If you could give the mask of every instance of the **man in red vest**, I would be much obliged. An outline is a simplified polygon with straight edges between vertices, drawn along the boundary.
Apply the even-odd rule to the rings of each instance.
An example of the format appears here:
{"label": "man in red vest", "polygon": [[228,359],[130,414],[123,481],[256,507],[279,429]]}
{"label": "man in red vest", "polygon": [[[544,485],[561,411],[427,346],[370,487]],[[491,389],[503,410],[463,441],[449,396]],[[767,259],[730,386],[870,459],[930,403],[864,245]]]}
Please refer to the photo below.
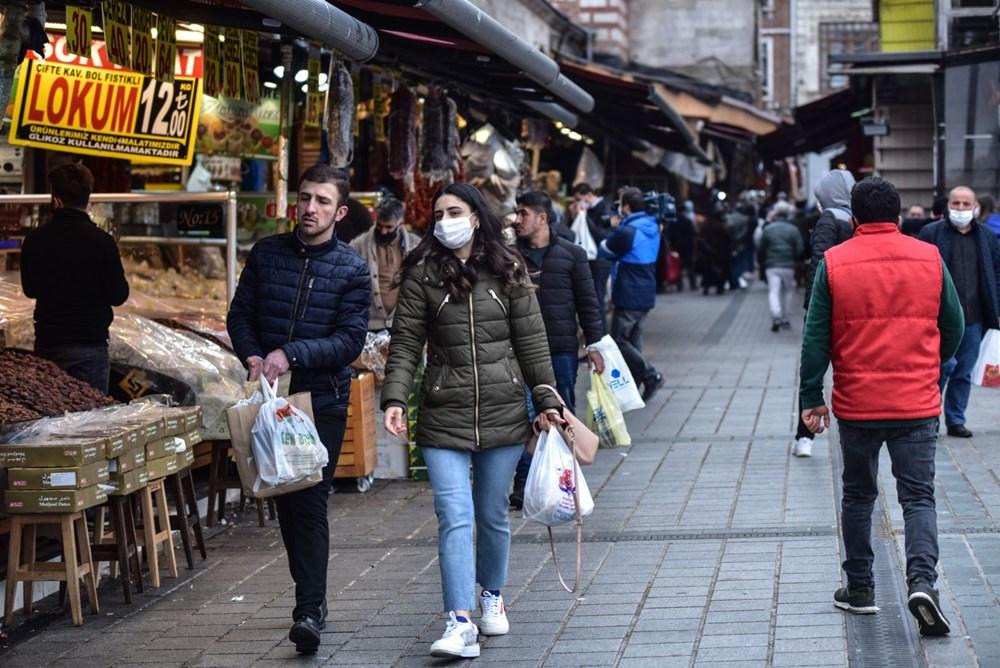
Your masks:
{"label": "man in red vest", "polygon": [[855,237],[826,251],[817,268],[802,344],[800,397],[803,423],[815,434],[830,426],[830,415],[823,398],[823,381],[829,363],[833,364],[832,409],[838,420],[843,460],[842,526],[847,584],[834,593],[835,606],[856,614],[877,613],[872,567],[871,516],[877,493],[878,454],[883,443],[887,444],[905,522],[906,572],[909,591],[908,605],[923,635],[943,635],[951,631],[934,588],[938,550],[934,482],[934,462],[942,400],[938,383],[941,361],[950,358],[958,348],[965,330],[962,308],[950,275],[935,247],[903,235],[899,229],[900,198],[893,184],[873,176],[858,183],[850,193]]}

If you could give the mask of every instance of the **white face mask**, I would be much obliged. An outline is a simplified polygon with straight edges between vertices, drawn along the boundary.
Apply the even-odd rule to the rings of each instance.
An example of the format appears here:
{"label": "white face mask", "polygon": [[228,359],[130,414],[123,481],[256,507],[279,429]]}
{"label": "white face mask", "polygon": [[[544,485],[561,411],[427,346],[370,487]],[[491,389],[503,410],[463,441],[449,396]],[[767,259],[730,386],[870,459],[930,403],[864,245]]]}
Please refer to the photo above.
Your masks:
{"label": "white face mask", "polygon": [[970,225],[974,217],[974,210],[961,210],[949,209],[949,219],[952,224],[959,228],[964,228]]}
{"label": "white face mask", "polygon": [[441,219],[435,223],[434,236],[446,247],[453,250],[459,249],[464,246],[472,239],[474,231],[470,217],[465,217]]}

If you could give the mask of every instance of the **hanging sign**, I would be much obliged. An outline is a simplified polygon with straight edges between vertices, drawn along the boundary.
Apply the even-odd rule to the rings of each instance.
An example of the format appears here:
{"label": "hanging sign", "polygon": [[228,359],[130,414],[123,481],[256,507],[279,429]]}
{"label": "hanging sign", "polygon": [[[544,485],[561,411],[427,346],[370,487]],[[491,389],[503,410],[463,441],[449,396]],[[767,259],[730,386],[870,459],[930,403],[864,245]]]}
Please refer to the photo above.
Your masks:
{"label": "hanging sign", "polygon": [[249,103],[254,104],[260,100],[260,88],[258,62],[258,36],[256,32],[244,30],[242,34],[242,63],[244,94],[245,98]]}
{"label": "hanging sign", "polygon": [[319,90],[319,77],[321,66],[319,45],[315,43],[310,43],[309,56],[307,63],[307,70],[308,71],[306,109],[304,124],[307,128],[320,128],[323,106],[323,97]]}
{"label": "hanging sign", "polygon": [[233,98],[240,98],[241,39],[240,30],[226,27],[224,37],[224,95]]}
{"label": "hanging sign", "polygon": [[92,22],[92,9],[70,5],[66,5],[66,17],[67,25],[66,40],[67,50],[72,54],[85,57],[90,56],[91,46]]}
{"label": "hanging sign", "polygon": [[197,152],[207,155],[224,155],[251,158],[276,158],[278,154],[278,142],[280,122],[280,102],[277,98],[263,97],[256,105],[230,98],[215,98],[207,96],[203,98],[198,134]]}
{"label": "hanging sign", "polygon": [[102,15],[104,23],[104,30],[109,60],[114,64],[126,68],[130,67],[130,23],[128,3],[124,0],[103,0],[102,5]]}
{"label": "hanging sign", "polygon": [[143,162],[188,165],[192,160],[201,99],[199,79],[178,78],[173,82],[163,82],[135,73],[85,65],[71,65],[27,58],[19,69],[19,79],[9,139],[11,144]]}
{"label": "hanging sign", "polygon": [[137,73],[147,75],[153,75],[153,39],[152,35],[153,17],[151,12],[137,6],[132,6],[132,35],[131,70]]}
{"label": "hanging sign", "polygon": [[176,20],[161,13],[158,17],[156,48],[156,62],[155,75],[158,80],[166,82],[173,82],[175,73],[176,47]]}
{"label": "hanging sign", "polygon": [[220,40],[220,31],[218,27],[205,26],[203,58],[204,62],[204,91],[207,96],[220,96],[223,92],[223,61],[222,44]]}

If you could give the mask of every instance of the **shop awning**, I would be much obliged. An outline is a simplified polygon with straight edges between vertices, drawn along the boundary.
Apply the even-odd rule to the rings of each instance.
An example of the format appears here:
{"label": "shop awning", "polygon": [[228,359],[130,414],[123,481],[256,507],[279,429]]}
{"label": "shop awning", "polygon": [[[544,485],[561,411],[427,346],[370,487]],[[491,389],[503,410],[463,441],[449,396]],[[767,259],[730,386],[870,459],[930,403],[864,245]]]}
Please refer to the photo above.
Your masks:
{"label": "shop awning", "polygon": [[854,115],[857,104],[854,93],[850,90],[843,90],[796,108],[793,113],[794,122],[785,124],[773,132],[758,138],[757,149],[762,156],[769,159],[777,159],[809,152],[817,152],[846,140],[858,122]]}
{"label": "shop awning", "polygon": [[897,74],[932,74],[940,68],[943,53],[936,51],[911,52],[830,54],[828,64],[829,70],[837,74],[851,76]]}
{"label": "shop awning", "polygon": [[660,93],[685,119],[716,123],[742,129],[755,135],[765,135],[779,128],[783,120],[778,116],[756,108],[747,103],[725,95],[721,96],[717,104],[711,104],[687,92],[672,89],[660,83],[654,84]]}
{"label": "shop awning", "polygon": [[581,116],[581,126],[591,134],[596,132],[630,146],[641,145],[642,140],[666,150],[687,154],[707,163],[713,162],[698,144],[696,136],[678,112],[652,83],[628,73],[598,65],[563,61],[562,66],[564,71],[582,84],[595,98],[595,107],[592,113]]}
{"label": "shop awning", "polygon": [[[469,3],[449,2],[414,6],[414,0],[336,0],[336,4],[379,31],[383,46],[378,58],[383,62],[439,76],[443,85],[451,82],[507,100],[530,99],[573,107],[574,111],[586,111],[594,105],[590,94],[562,74],[557,63],[528,44],[483,12],[470,5],[462,13],[445,17],[433,14],[443,8],[462,8]],[[456,17],[464,17],[480,26],[479,30],[459,30],[462,24]]]}

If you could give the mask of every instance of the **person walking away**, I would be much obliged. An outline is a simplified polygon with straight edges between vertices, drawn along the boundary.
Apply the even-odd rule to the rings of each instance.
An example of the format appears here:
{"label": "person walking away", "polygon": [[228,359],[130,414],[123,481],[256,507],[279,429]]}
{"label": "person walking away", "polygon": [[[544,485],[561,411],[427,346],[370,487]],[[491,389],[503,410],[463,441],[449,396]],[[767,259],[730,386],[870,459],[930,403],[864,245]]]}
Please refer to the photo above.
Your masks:
{"label": "person walking away", "polygon": [[650,310],[655,306],[656,292],[655,266],[659,245],[659,228],[655,220],[646,210],[642,192],[632,186],[621,191],[619,208],[624,218],[612,220],[613,230],[600,245],[601,254],[618,262],[612,295],[613,309],[611,333],[637,385],[641,384],[643,401],[649,401],[664,384],[664,377],[642,356],[643,323]]}
{"label": "person walking away", "polygon": [[[531,434],[527,403],[530,388],[540,428],[563,423],[556,394],[540,386],[555,384],[542,315],[522,258],[502,241],[501,224],[478,189],[462,182],[443,187],[433,198],[434,229],[404,261],[400,298],[396,309],[382,399],[386,431],[399,436],[407,430],[406,409],[415,374],[427,344],[427,368],[423,382],[414,441],[422,450],[432,488],[439,529],[438,545],[444,607],[449,617],[443,636],[430,646],[431,656],[472,658],[479,655],[478,633],[501,636],[510,630],[500,589],[506,584],[510,543],[508,492],[523,447]],[[482,615],[478,628],[471,618],[477,582],[482,588],[479,598]]]}
{"label": "person walking away", "polygon": [[421,239],[402,227],[405,211],[403,202],[391,197],[381,201],[377,209],[375,225],[368,231],[351,241],[350,245],[367,263],[371,277],[371,303],[368,322],[368,331],[377,332],[391,328],[393,315],[398,299],[399,289],[395,282],[405,256],[417,246]]}
{"label": "person walking away", "polygon": [[702,288],[703,295],[708,295],[710,289],[714,288],[719,296],[724,294],[727,282],[731,276],[732,238],[724,219],[719,212],[714,212],[705,219],[699,230],[698,247],[698,265],[701,274]]}
{"label": "person walking away", "polygon": [[50,221],[27,234],[21,248],[21,283],[25,296],[36,300],[34,311],[35,353],[53,362],[73,377],[107,394],[110,374],[109,329],[114,317],[112,307],[122,305],[128,299],[129,289],[116,243],[111,236],[97,227],[87,213],[94,180],[88,168],[78,163],[68,163],[53,169],[48,176],[52,197],[52,216]]}
{"label": "person walking away", "polygon": [[[809,243],[810,253],[810,261],[806,268],[805,283],[805,310],[809,308],[816,269],[827,250],[851,238],[854,232],[851,222],[851,191],[856,182],[853,176],[848,170],[835,169],[822,177],[814,190],[814,195],[822,211],[813,228]],[[814,435],[800,418],[798,422],[792,454],[797,457],[811,457]]]}
{"label": "person walking away", "polygon": [[965,318],[965,329],[960,346],[953,357],[946,358],[941,368],[940,381],[941,390],[944,395],[944,414],[947,433],[951,437],[970,438],[973,434],[966,426],[966,412],[971,392],[971,374],[977,359],[984,329],[998,328],[1000,285],[1000,247],[995,234],[975,220],[977,204],[975,193],[969,187],[959,186],[949,192],[946,219],[923,227],[919,239],[937,246],[954,280]]}
{"label": "person walking away", "polygon": [[878,493],[879,450],[886,443],[905,522],[906,570],[909,608],[924,635],[944,635],[950,631],[935,589],[938,548],[934,487],[937,422],[941,401],[938,377],[941,360],[950,357],[958,347],[964,327],[961,304],[946,266],[933,247],[899,233],[899,196],[892,184],[878,177],[867,177],[853,188],[851,202],[858,231],[852,239],[827,251],[818,265],[802,344],[800,394],[803,422],[817,434],[831,424],[823,393],[824,375],[833,361],[833,412],[838,421],[843,459],[842,526],[847,584],[834,593],[834,606],[853,614],[876,614],[871,539],[871,516]]}
{"label": "person walking away", "polygon": [[292,371],[289,393],[310,392],[315,424],[329,457],[321,482],[311,487],[275,497],[281,534],[295,587],[295,604],[289,638],[300,654],[316,652],[326,620],[327,567],[329,552],[328,500],[332,473],[337,463],[345,429],[351,382],[350,364],[362,350],[367,333],[371,286],[367,264],[347,244],[335,238],[335,226],[346,216],[349,185],[342,171],[320,163],[303,171],[298,188],[297,226],[294,232],[267,237],[254,244],[241,275],[227,318],[227,327],[236,354],[249,369],[251,382],[262,374],[269,383]]}
{"label": "person walking away", "polygon": [[[593,187],[587,183],[579,183],[572,190],[577,207],[583,207],[586,211],[588,227],[596,244],[600,244],[606,237],[610,231],[610,204],[606,198],[597,194]],[[594,282],[599,306],[601,310],[602,319],[606,317],[607,309],[607,288],[611,273],[612,264],[608,259],[599,257],[589,262]]]}
{"label": "person walking away", "polygon": [[[524,258],[529,276],[538,289],[537,296],[545,327],[557,390],[571,412],[576,412],[575,391],[579,365],[577,327],[582,329],[591,367],[598,373],[604,373],[604,362],[600,353],[590,348],[606,334],[585,252],[581,247],[554,234],[548,214],[551,210],[548,195],[540,191],[531,191],[518,198],[516,231],[518,236],[518,250]],[[523,493],[532,457],[525,449],[517,466],[510,502],[512,508],[519,509],[523,506]]]}
{"label": "person walking away", "polygon": [[794,208],[790,204],[779,201],[772,210],[771,214],[772,220],[765,226],[758,252],[758,261],[765,270],[769,292],[769,306],[772,319],[771,332],[778,332],[780,328],[789,329],[792,296],[795,290],[795,265],[804,254],[805,248],[800,229],[789,220]]}
{"label": "person walking away", "polygon": [[733,244],[731,267],[731,276],[729,280],[730,289],[746,289],[748,285],[745,275],[752,272],[754,256],[753,235],[756,225],[756,210],[751,201],[749,191],[745,191],[740,197],[737,206],[726,215],[726,224],[729,229]]}
{"label": "person walking away", "polygon": [[[668,227],[666,232],[668,236],[669,248],[677,252],[681,261],[682,273],[687,275],[689,285],[692,290],[696,289],[696,281],[694,268],[695,242],[696,235],[695,226],[695,212],[693,202],[686,200],[683,206],[683,211],[679,211],[676,221]],[[683,276],[677,284],[678,293],[683,291]]]}

